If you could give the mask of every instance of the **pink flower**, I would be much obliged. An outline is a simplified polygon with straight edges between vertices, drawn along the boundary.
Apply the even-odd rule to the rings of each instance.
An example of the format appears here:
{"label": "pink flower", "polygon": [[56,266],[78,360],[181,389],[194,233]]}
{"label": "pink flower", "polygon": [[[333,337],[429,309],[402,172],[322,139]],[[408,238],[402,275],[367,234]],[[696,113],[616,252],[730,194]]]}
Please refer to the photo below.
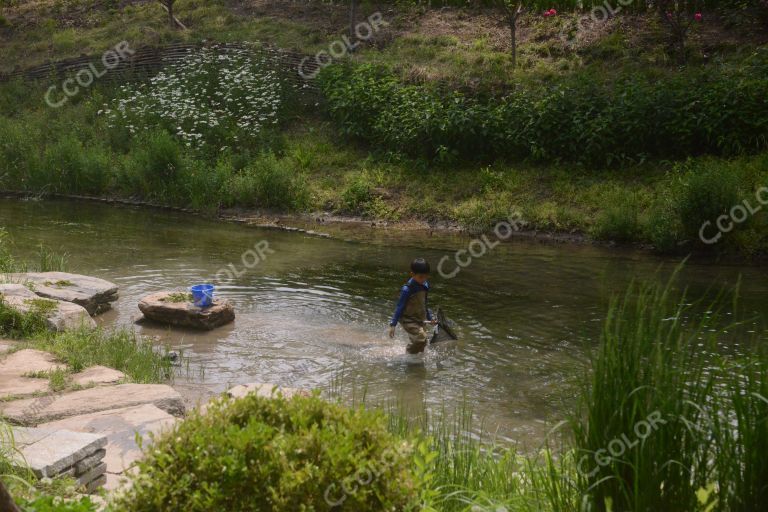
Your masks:
{"label": "pink flower", "polygon": [[695,12],[694,18],[697,22],[701,22],[703,18],[703,17],[701,12],[697,12],[696,14]]}
{"label": "pink flower", "polygon": [[545,11],[543,14],[544,17],[548,17],[552,15],[550,13],[549,11]]}
{"label": "pink flower", "polygon": [[556,16],[557,14],[557,13],[556,9],[553,8],[548,11],[551,17],[552,16]]}
{"label": "pink flower", "polygon": [[666,15],[669,20],[672,20],[673,18],[673,14],[671,12],[667,12]]}

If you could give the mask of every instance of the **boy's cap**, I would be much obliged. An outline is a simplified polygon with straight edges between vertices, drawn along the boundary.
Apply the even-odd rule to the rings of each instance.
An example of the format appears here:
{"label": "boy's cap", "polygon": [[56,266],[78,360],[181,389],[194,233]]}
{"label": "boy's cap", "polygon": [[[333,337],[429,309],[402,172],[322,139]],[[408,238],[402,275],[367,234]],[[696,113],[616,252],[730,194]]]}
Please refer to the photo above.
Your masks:
{"label": "boy's cap", "polygon": [[425,259],[421,258],[417,258],[412,261],[410,267],[411,271],[415,274],[430,274],[430,265]]}

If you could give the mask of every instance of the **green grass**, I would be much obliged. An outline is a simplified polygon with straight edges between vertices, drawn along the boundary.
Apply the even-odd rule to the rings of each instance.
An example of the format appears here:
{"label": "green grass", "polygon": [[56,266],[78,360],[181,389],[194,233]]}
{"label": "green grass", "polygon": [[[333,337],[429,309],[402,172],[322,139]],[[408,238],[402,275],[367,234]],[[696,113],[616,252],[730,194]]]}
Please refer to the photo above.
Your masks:
{"label": "green grass", "polygon": [[[185,150],[178,142],[163,139],[162,155],[170,152],[175,170],[173,179],[150,186],[136,178],[136,169],[143,167],[153,143],[116,137],[96,114],[110,93],[110,89],[94,90],[76,103],[54,111],[33,106],[10,117],[0,117],[0,132],[5,138],[0,150],[7,172],[0,186],[35,193],[53,192],[130,197],[211,211],[220,206],[269,208],[286,211],[326,211],[394,221],[415,219],[453,221],[472,231],[488,229],[514,211],[520,212],[529,229],[585,234],[598,239],[651,244],[664,251],[710,250],[741,253],[747,256],[765,254],[768,243],[764,211],[759,213],[710,248],[697,241],[698,225],[728,211],[728,197],[706,211],[696,207],[697,198],[725,188],[721,184],[728,182],[739,200],[753,198],[755,190],[768,181],[767,154],[731,159],[700,157],[683,163],[655,162],[614,170],[597,170],[569,164],[546,165],[501,161],[491,164],[453,163],[435,164],[378,152],[348,142],[329,124],[310,113],[299,123],[289,123],[272,141],[274,152],[265,154],[235,153],[214,159]],[[75,143],[77,149],[67,171],[78,180],[62,181],[57,168],[43,164],[46,152]],[[66,265],[66,257],[52,257],[42,248],[37,268],[58,269]],[[28,95],[10,85],[0,87],[0,99],[24,101]],[[0,269],[21,266],[0,249]]]}
{"label": "green grass", "polygon": [[177,303],[192,302],[193,298],[191,293],[183,292],[174,292],[160,300],[164,302]]}
{"label": "green grass", "polygon": [[110,331],[102,329],[82,329],[61,333],[40,335],[32,342],[36,348],[52,353],[60,360],[68,365],[71,372],[75,373],[97,364],[122,371],[134,383],[151,383],[166,382],[173,377],[173,369],[171,363],[161,351],[156,350],[152,342],[127,329]]}

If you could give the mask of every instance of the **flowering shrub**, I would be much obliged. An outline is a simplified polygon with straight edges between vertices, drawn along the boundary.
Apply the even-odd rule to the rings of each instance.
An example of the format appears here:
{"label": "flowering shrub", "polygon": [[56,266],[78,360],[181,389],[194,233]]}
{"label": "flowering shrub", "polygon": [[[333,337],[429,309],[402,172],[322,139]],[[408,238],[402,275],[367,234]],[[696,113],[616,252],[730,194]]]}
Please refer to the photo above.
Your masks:
{"label": "flowering shrub", "polygon": [[232,145],[254,145],[269,126],[277,124],[286,91],[276,71],[271,69],[266,59],[246,49],[223,48],[211,46],[192,52],[181,61],[158,74],[145,83],[128,84],[121,87],[116,98],[99,113],[106,115],[110,128],[123,128],[132,135],[151,127],[161,127],[173,134],[189,147],[202,148],[208,146],[221,151]]}

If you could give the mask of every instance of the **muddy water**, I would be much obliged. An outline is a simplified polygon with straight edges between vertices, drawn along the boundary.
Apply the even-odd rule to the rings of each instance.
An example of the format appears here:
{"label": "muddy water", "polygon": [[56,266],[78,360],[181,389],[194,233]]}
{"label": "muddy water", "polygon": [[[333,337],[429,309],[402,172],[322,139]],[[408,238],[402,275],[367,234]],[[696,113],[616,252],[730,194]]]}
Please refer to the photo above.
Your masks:
{"label": "muddy water", "polygon": [[[344,394],[366,394],[367,401],[397,400],[415,408],[426,406],[433,410],[463,402],[471,405],[484,430],[531,447],[540,441],[549,427],[564,417],[573,402],[572,384],[578,380],[585,346],[596,340],[608,297],[634,280],[665,280],[678,261],[658,259],[642,253],[563,245],[546,245],[517,242],[500,245],[450,279],[433,276],[431,304],[442,306],[457,323],[461,340],[430,347],[422,360],[405,356],[406,337],[399,329],[396,341],[386,338],[386,326],[411,259],[420,255],[434,262],[467,246],[469,237],[357,232],[356,242],[209,221],[181,214],[145,209],[70,202],[30,202],[0,199],[0,222],[12,235],[18,254],[32,256],[40,243],[69,254],[69,269],[118,282],[121,292],[115,310],[100,317],[100,323],[133,325],[139,299],[150,292],[210,281],[218,274],[218,294],[233,301],[238,315],[234,324],[208,333],[178,331],[151,325],[135,326],[142,333],[157,335],[189,357],[190,367],[178,380],[179,384],[205,392],[220,392],[231,384],[256,381],[319,389],[340,383]],[[742,275],[743,309],[762,318],[768,311],[768,278],[761,268],[689,263],[680,280],[694,297],[713,293],[713,287],[732,284]],[[243,252],[265,241],[272,252],[250,269],[243,265]],[[220,270],[229,268],[239,275],[230,279]]]}

